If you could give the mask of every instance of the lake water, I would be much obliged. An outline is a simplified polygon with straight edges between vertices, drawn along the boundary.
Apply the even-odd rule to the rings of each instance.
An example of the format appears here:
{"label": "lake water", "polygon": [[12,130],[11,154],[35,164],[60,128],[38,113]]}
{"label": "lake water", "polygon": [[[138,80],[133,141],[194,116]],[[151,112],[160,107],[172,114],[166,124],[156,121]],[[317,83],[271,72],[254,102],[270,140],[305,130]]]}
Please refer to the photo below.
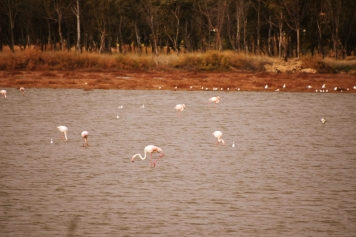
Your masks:
{"label": "lake water", "polygon": [[[7,98],[0,97],[0,236],[7,236],[356,236],[356,93],[315,93],[183,91],[144,91],[57,89],[27,89],[24,96],[14,88],[4,88],[8,90]],[[137,158],[133,164],[130,158],[137,153],[143,154],[144,147],[152,143],[162,148],[165,155],[154,168],[150,168],[149,159],[143,160]],[[60,132],[55,128],[60,125],[68,126],[68,141],[60,141]],[[217,130],[222,131],[226,146],[218,146],[212,133]],[[83,147],[80,134],[84,130],[89,131],[89,147]],[[177,116],[173,107],[179,103],[187,104],[182,116]],[[208,98],[219,95],[221,99],[220,104],[208,106]],[[328,121],[324,124],[320,122],[322,116]],[[139,108],[143,103],[146,108]],[[237,147],[231,146],[234,141]]]}

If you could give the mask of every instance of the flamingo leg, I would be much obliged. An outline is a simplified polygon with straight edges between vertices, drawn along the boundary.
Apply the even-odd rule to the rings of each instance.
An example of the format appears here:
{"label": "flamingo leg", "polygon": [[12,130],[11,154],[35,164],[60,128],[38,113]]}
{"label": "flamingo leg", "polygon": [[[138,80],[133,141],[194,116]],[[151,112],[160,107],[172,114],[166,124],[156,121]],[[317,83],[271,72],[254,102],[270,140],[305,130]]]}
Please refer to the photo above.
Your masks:
{"label": "flamingo leg", "polygon": [[155,159],[157,160],[152,163],[154,164],[153,167],[155,167],[155,166],[159,159],[160,161],[161,157],[162,159],[164,155],[163,152],[161,156],[160,155],[158,159]]}

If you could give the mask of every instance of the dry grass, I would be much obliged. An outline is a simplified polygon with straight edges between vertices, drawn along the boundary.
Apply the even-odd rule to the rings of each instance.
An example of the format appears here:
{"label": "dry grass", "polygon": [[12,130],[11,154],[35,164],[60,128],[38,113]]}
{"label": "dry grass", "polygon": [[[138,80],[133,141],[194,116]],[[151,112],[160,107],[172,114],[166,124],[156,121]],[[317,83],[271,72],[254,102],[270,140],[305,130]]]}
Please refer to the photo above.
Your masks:
{"label": "dry grass", "polygon": [[[10,71],[15,74],[18,71],[68,71],[74,71],[96,72],[128,70],[141,71],[159,71],[171,73],[173,76],[177,70],[183,71],[196,72],[261,72],[265,71],[264,65],[268,64],[271,65],[276,61],[275,58],[250,54],[237,53],[232,51],[209,51],[205,53],[183,53],[178,55],[174,53],[156,56],[144,54],[140,55],[132,53],[122,54],[115,53],[111,54],[81,53],[73,51],[43,51],[32,49],[27,49],[23,51],[16,50],[13,54],[8,49],[0,53],[0,70]],[[332,59],[323,59],[318,56],[314,56],[308,55],[301,58],[303,68],[314,68],[320,73],[332,73],[345,72],[355,74],[356,70],[356,62],[355,57],[348,57],[348,60],[336,61]],[[72,78],[79,75],[72,75],[69,74],[65,77]],[[118,72],[117,76],[122,75]],[[42,75],[46,77],[51,75]]]}

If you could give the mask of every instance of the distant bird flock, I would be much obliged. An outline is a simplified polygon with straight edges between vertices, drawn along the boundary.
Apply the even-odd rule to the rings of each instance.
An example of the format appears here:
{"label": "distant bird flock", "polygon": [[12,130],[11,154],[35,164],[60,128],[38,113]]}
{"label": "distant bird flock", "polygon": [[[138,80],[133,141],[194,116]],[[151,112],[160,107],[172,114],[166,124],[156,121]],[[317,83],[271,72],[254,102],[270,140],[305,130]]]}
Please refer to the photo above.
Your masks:
{"label": "distant bird flock", "polygon": [[[164,157],[163,149],[157,146],[153,145],[147,145],[144,149],[144,156],[138,153],[132,156],[131,160],[133,163],[136,156],[143,160],[146,159],[148,153],[150,156],[150,167],[155,167],[158,160]],[[60,133],[60,139],[64,141],[68,141],[68,127],[63,125],[56,127]],[[211,134],[216,138],[216,145],[221,145],[225,146],[226,142],[222,139],[223,133],[220,131],[215,131]],[[176,116],[182,117],[182,114],[186,107],[186,105],[182,103],[183,104],[178,104],[173,107],[176,111]],[[82,146],[85,147],[89,146],[88,140],[89,136],[89,131],[82,131],[81,135],[83,142]],[[220,103],[220,96],[216,96],[208,99],[208,107],[213,103],[216,108],[216,105]],[[315,89],[315,92],[328,92],[326,84],[322,84],[320,89]],[[345,91],[349,91],[349,88],[335,87],[332,90],[341,92]],[[2,89],[0,93],[4,98],[8,97],[6,90]],[[159,152],[160,156],[155,160],[153,160],[152,155]],[[20,86],[19,90],[23,96],[25,93],[25,88]],[[326,123],[326,118],[321,118],[320,120],[322,124]],[[308,90],[314,88],[310,85],[307,85],[306,88]],[[124,106],[123,105],[119,105],[118,108],[123,110]],[[235,147],[237,145],[233,141],[231,147]],[[264,89],[268,90],[269,86],[265,84]],[[143,104],[138,107],[142,109],[146,106]],[[209,88],[201,87],[202,90],[209,90]],[[287,86],[284,83],[282,87],[284,90]],[[55,143],[52,138],[49,143]],[[213,90],[218,90],[218,87],[214,87]],[[278,87],[275,91],[281,91]],[[116,119],[121,117],[117,114]],[[193,86],[190,86],[189,89],[193,89]],[[353,89],[356,90],[356,86],[353,86]],[[236,88],[236,90],[240,91],[240,88]],[[179,89],[176,85],[175,90]],[[161,90],[161,87],[157,88]],[[220,89],[223,90],[223,88]],[[229,90],[229,88],[226,89]]]}

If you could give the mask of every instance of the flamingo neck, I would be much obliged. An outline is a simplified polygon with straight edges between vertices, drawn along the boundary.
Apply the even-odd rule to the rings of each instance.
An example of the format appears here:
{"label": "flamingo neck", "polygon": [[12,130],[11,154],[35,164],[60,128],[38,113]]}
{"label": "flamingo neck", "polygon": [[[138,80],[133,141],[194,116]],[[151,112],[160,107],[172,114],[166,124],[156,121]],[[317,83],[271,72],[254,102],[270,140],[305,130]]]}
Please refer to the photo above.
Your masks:
{"label": "flamingo neck", "polygon": [[132,162],[134,160],[136,156],[139,156],[141,160],[147,159],[146,158],[147,153],[145,151],[145,156],[143,157],[142,158],[141,154],[137,153],[139,154],[135,154],[132,158]]}
{"label": "flamingo neck", "polygon": [[65,140],[68,140],[66,132],[64,132],[65,138]]}

